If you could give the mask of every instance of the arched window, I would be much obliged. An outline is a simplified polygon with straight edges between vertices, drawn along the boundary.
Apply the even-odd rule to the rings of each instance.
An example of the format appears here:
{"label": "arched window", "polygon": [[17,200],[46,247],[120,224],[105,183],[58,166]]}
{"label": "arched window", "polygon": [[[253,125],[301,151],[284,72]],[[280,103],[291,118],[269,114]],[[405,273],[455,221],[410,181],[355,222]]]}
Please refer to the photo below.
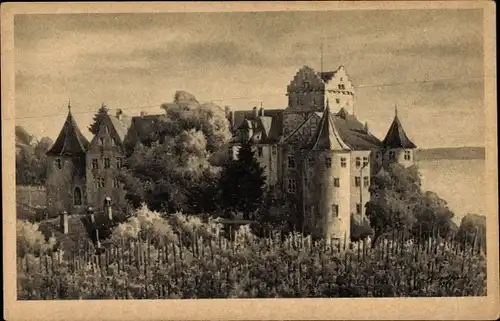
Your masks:
{"label": "arched window", "polygon": [[77,206],[82,205],[82,192],[80,188],[81,187],[75,187],[74,192],[74,205]]}

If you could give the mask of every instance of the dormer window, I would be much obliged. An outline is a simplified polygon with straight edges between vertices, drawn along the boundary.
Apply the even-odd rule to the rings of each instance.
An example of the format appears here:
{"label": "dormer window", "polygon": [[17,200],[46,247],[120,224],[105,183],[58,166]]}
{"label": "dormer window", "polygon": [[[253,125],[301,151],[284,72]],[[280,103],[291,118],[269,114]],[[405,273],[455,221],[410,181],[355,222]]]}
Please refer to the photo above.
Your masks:
{"label": "dormer window", "polygon": [[92,159],[92,169],[94,169],[94,170],[99,168],[98,159]]}
{"label": "dormer window", "polygon": [[405,151],[404,154],[404,160],[411,160],[411,152],[409,151]]}
{"label": "dormer window", "polygon": [[344,84],[340,84],[339,83],[338,88],[342,90],[345,89],[345,85]]}
{"label": "dormer window", "polygon": [[304,81],[304,90],[306,91],[310,90],[310,82],[308,81]]}
{"label": "dormer window", "polygon": [[260,145],[258,148],[257,146],[258,157],[262,157],[263,155],[263,149]]}
{"label": "dormer window", "polygon": [[339,104],[340,104],[340,99],[338,98],[336,98],[336,103]]}

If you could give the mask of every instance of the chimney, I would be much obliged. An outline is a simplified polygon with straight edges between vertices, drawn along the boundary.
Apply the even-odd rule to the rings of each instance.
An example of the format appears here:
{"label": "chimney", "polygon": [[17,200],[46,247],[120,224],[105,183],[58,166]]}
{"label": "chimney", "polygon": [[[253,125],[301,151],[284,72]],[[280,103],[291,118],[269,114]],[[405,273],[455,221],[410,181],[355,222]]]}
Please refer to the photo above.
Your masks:
{"label": "chimney", "polygon": [[259,116],[264,116],[264,109],[262,106],[259,111]]}
{"label": "chimney", "polygon": [[111,221],[113,220],[112,211],[111,203],[111,199],[110,197],[106,197],[105,199],[104,210],[105,214],[107,214],[109,220]]}
{"label": "chimney", "polygon": [[368,122],[365,122],[364,129],[364,130],[367,134],[369,131],[369,129]]}
{"label": "chimney", "polygon": [[91,207],[90,206],[87,210],[87,213],[89,217],[90,222],[93,224],[95,224],[95,218],[94,209]]}
{"label": "chimney", "polygon": [[140,114],[141,117],[145,117],[143,116],[147,115],[147,112],[143,111],[141,111]]}
{"label": "chimney", "polygon": [[123,112],[121,109],[118,109],[116,113],[116,117],[120,120],[122,116]]}
{"label": "chimney", "polygon": [[229,111],[229,116],[230,126],[231,130],[235,125],[235,120],[234,113],[233,111]]}
{"label": "chimney", "polygon": [[69,230],[69,222],[68,224],[69,218],[68,213],[65,211],[63,211],[60,215],[60,227],[62,231],[63,234],[68,234]]}
{"label": "chimney", "polygon": [[228,118],[230,114],[231,111],[230,106],[226,105],[224,108],[226,117]]}
{"label": "chimney", "polygon": [[258,115],[258,110],[256,106],[254,106],[253,109],[253,116],[255,119]]}

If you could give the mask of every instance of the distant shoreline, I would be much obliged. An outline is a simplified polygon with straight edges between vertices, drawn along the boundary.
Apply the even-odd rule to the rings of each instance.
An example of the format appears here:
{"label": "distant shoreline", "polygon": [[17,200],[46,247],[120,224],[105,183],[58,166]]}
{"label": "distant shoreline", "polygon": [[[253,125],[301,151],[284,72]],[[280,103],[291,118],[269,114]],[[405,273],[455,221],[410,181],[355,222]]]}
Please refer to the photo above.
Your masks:
{"label": "distant shoreline", "polygon": [[443,159],[454,160],[460,160],[485,159],[485,147],[452,147],[450,148],[440,148],[420,149],[416,151],[415,156],[415,161],[430,160],[439,160]]}

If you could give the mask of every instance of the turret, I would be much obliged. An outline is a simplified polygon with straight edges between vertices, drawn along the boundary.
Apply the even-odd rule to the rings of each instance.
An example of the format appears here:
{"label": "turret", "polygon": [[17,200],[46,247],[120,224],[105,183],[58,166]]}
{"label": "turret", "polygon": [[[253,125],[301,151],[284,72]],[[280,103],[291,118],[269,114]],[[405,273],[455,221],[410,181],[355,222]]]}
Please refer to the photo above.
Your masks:
{"label": "turret", "polygon": [[71,111],[71,106],[68,102],[68,114],[64,124],[55,142],[47,152],[47,207],[50,213],[59,213],[63,211],[69,211],[73,213],[78,213],[83,210],[85,201],[83,198],[82,190],[84,186],[85,168],[85,155],[89,142],[83,135],[77,125]]}
{"label": "turret", "polygon": [[315,199],[312,203],[317,204],[317,212],[312,214],[316,219],[314,223],[317,232],[328,241],[332,240],[341,243],[350,239],[350,165],[350,148],[342,139],[334,123],[333,116],[330,112],[329,104],[327,100],[327,106],[321,120],[319,128],[310,152],[310,158],[314,158],[314,173],[312,178],[315,183],[314,189]]}
{"label": "turret", "polygon": [[383,142],[384,150],[384,160],[389,163],[396,162],[404,166],[410,166],[414,164],[414,150],[416,149],[416,145],[411,141],[405,132],[401,123],[398,117],[398,110],[396,105],[395,110],[395,115],[392,123]]}

